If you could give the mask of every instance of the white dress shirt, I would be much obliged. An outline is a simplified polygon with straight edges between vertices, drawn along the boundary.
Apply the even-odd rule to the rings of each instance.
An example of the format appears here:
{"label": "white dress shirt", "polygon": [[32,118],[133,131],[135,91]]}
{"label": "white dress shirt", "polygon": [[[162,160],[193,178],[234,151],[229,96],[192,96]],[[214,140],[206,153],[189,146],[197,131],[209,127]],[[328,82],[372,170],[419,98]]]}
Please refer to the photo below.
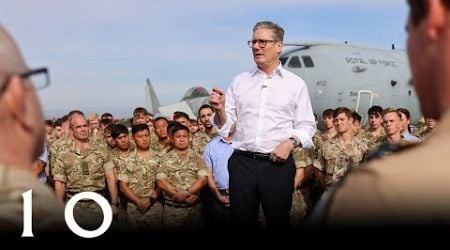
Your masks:
{"label": "white dress shirt", "polygon": [[[307,87],[304,81],[296,75],[286,70],[279,64],[272,75],[268,76],[257,68],[247,72],[243,72],[234,78],[226,93],[225,111],[227,116],[226,123],[219,129],[219,133],[223,136],[227,136],[232,124],[236,122],[236,131],[233,138],[233,145],[235,149],[265,153],[271,153],[281,142],[294,135],[299,138],[304,148],[312,148],[313,144],[311,139],[316,130],[316,126],[309,95]],[[214,117],[210,117],[215,127]]]}

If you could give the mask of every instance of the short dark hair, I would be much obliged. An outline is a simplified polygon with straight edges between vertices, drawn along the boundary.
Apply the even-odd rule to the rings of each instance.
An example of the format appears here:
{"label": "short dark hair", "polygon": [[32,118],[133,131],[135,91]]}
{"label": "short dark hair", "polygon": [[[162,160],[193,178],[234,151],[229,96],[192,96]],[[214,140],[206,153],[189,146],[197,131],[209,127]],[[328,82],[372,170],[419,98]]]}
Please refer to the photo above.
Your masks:
{"label": "short dark hair", "polygon": [[141,131],[148,130],[149,132],[149,128],[147,124],[139,124],[132,126],[132,135],[134,135],[139,132]]}
{"label": "short dark hair", "polygon": [[357,121],[361,123],[361,119],[362,119],[361,115],[360,115],[355,111],[352,112],[352,117],[354,121]]}
{"label": "short dark hair", "polygon": [[173,117],[174,120],[176,120],[182,117],[186,118],[189,122],[190,120],[189,115],[184,112],[179,111],[175,111]]}
{"label": "short dark hair", "polygon": [[58,119],[57,118],[53,124],[53,126],[54,128],[59,126],[60,128],[62,125],[62,120],[63,119],[59,118]]}
{"label": "short dark hair", "polygon": [[110,113],[104,113],[101,115],[101,119],[111,117],[112,117],[114,116]]}
{"label": "short dark hair", "polygon": [[339,114],[344,113],[347,117],[348,118],[352,118],[351,110],[346,107],[339,107],[335,109],[333,114],[333,118],[336,118]]}
{"label": "short dark hair", "polygon": [[133,112],[133,116],[136,116],[137,114],[148,115],[148,113],[147,109],[146,109],[142,107],[138,107],[136,108],[135,108]]}
{"label": "short dark hair", "polygon": [[368,113],[369,117],[371,115],[381,116],[382,115],[383,109],[381,106],[375,105],[373,106],[372,106],[368,109]]}
{"label": "short dark hair", "polygon": [[169,123],[169,120],[167,118],[163,117],[158,117],[153,120],[153,124],[156,124],[157,121],[162,120],[167,121],[165,122]]}
{"label": "short dark hair", "polygon": [[332,109],[327,109],[323,111],[322,115],[323,119],[325,117],[333,117],[334,115],[334,110]]}
{"label": "short dark hair", "polygon": [[52,124],[54,124],[53,120],[49,119],[47,119],[46,121],[45,119],[45,124],[52,127],[55,126]]}
{"label": "short dark hair", "polygon": [[209,108],[210,109],[214,112],[215,112],[214,108],[210,105],[208,104],[204,104],[199,108],[198,112],[198,116],[200,116],[200,111],[203,109]]}
{"label": "short dark hair", "polygon": [[128,135],[128,128],[125,126],[121,124],[115,124],[111,129],[111,135],[115,140],[120,134],[124,134],[123,133]]}
{"label": "short dark hair", "polygon": [[114,121],[108,118],[103,118],[100,120],[100,124],[106,127],[107,126],[111,124],[114,124]]}
{"label": "short dark hair", "polygon": [[408,109],[404,108],[398,108],[397,111],[404,114],[407,118],[408,119],[410,119],[410,113]]}
{"label": "short dark hair", "polygon": [[172,136],[178,131],[183,130],[187,131],[188,135],[189,133],[189,129],[185,126],[181,124],[178,123],[176,124],[171,128],[170,135]]}

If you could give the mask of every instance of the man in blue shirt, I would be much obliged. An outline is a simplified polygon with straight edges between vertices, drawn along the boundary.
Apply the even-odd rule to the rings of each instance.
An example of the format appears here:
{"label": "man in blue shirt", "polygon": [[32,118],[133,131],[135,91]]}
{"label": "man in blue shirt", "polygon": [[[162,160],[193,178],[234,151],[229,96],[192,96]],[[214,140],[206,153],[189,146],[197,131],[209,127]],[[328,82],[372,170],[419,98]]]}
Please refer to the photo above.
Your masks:
{"label": "man in blue shirt", "polygon": [[232,142],[232,133],[229,137],[225,137],[218,135],[211,140],[206,146],[203,155],[204,160],[208,170],[208,185],[212,194],[209,200],[209,213],[211,226],[216,229],[226,229],[230,224],[231,216],[229,194],[229,184],[228,161],[234,150],[231,144]]}

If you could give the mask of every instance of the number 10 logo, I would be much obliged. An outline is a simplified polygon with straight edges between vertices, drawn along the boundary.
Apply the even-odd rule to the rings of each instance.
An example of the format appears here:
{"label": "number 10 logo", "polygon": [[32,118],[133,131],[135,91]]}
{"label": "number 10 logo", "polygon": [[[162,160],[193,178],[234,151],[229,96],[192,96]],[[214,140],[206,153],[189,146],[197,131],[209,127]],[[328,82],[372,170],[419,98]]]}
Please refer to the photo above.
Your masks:
{"label": "number 10 logo", "polygon": [[[96,193],[92,192],[83,192],[77,194],[70,199],[67,203],[65,207],[64,217],[67,225],[72,232],[81,237],[88,238],[94,238],[99,236],[106,232],[110,226],[112,222],[112,211],[108,201],[102,196]],[[76,203],[82,199],[90,199],[94,201],[99,205],[102,210],[103,214],[103,221],[99,228],[92,230],[86,230],[80,227],[75,220],[73,214],[73,210]],[[26,192],[22,193],[24,203],[23,224],[23,228],[22,237],[34,237],[32,230],[32,191],[31,189]]]}

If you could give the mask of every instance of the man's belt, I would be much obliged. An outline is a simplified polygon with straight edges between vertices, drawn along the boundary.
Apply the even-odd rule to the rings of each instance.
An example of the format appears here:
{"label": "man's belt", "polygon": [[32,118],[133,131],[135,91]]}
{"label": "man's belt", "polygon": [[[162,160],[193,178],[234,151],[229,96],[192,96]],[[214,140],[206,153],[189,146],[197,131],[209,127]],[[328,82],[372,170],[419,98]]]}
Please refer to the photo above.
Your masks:
{"label": "man's belt", "polygon": [[74,191],[67,191],[66,189],[66,194],[67,196],[72,197],[77,194],[79,193],[86,192],[93,192],[99,194],[103,196],[105,196],[105,190],[88,191],[82,191],[78,192]]}
{"label": "man's belt", "polygon": [[235,153],[242,156],[256,160],[270,160],[270,153],[264,153],[256,152],[246,151],[235,149],[234,152]]}
{"label": "man's belt", "polygon": [[187,208],[195,206],[197,204],[192,205],[184,203],[180,203],[169,200],[165,200],[165,205],[166,205],[170,207],[181,208]]}

